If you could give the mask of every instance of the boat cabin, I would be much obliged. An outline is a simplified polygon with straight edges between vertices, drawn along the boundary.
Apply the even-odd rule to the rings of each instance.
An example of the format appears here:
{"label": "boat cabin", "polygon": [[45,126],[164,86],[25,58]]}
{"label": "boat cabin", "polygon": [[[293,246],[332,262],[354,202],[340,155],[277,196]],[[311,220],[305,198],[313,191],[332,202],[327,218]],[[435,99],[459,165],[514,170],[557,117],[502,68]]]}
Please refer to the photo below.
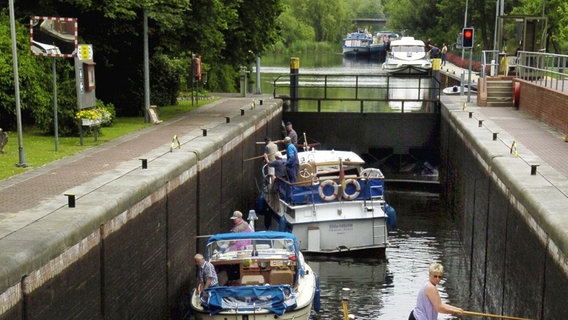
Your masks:
{"label": "boat cabin", "polygon": [[259,232],[253,233],[227,234],[226,238],[222,238],[208,242],[207,249],[209,260],[216,269],[220,286],[280,285],[288,285],[292,287],[296,284],[298,273],[301,270],[293,239],[268,239],[248,238],[247,235],[255,235]]}

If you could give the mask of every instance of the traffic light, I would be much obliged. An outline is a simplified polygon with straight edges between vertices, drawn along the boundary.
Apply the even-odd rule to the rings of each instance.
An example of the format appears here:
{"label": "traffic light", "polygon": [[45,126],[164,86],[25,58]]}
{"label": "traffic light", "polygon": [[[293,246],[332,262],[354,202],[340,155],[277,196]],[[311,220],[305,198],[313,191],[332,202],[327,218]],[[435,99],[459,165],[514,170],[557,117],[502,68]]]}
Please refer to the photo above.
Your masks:
{"label": "traffic light", "polygon": [[463,28],[462,35],[462,47],[465,48],[471,48],[473,47],[474,39],[474,28]]}

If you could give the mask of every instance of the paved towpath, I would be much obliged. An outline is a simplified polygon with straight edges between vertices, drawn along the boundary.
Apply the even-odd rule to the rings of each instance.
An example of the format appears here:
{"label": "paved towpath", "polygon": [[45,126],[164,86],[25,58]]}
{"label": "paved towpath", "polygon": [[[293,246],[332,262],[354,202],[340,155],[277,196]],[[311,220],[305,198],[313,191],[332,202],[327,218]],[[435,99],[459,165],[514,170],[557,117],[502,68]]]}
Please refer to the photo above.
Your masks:
{"label": "paved towpath", "polygon": [[136,167],[140,166],[140,157],[153,150],[161,148],[168,153],[173,136],[192,135],[201,136],[204,128],[211,128],[222,123],[226,123],[226,117],[240,116],[242,108],[250,107],[255,99],[258,104],[262,98],[267,104],[272,97],[265,95],[254,95],[242,98],[234,95],[225,95],[219,100],[156,125],[148,127],[115,140],[41,167],[31,169],[27,172],[4,180],[0,180],[0,230],[3,223],[16,223],[24,218],[29,221],[32,214],[38,220],[44,215],[56,209],[67,205],[66,191],[78,186],[88,183],[94,188],[107,182],[99,178],[105,175],[105,179],[112,179],[108,173],[114,171],[118,174],[133,169],[123,166],[128,162],[132,162]]}

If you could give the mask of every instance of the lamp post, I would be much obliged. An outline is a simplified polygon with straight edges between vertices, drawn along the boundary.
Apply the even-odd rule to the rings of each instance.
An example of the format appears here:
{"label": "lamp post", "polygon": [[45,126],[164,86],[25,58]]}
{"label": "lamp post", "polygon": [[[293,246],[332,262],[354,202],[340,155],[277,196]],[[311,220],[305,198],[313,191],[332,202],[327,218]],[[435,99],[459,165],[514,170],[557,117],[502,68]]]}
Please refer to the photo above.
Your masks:
{"label": "lamp post", "polygon": [[[464,28],[468,27],[467,26],[467,22],[468,8],[468,0],[466,0],[465,12],[464,19]],[[464,58],[464,52],[465,50],[462,45],[462,50],[461,57],[462,61]],[[462,37],[463,39],[463,35],[462,33]]]}
{"label": "lamp post", "polygon": [[18,138],[19,161],[15,166],[22,167],[29,167],[25,160],[23,141],[22,126],[21,115],[20,98],[19,83],[18,66],[17,53],[17,48],[15,28],[14,5],[14,0],[9,0],[9,7],[10,23],[11,31],[12,49],[13,59],[14,79],[15,93],[17,126]]}

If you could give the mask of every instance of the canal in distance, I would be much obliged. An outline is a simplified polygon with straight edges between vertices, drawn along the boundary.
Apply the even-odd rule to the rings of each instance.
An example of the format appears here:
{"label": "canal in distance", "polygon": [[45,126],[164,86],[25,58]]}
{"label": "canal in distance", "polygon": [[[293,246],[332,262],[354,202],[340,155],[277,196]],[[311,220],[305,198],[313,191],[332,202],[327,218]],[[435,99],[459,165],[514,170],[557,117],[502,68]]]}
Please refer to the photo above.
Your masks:
{"label": "canal in distance", "polygon": [[[386,190],[386,201],[397,210],[398,228],[389,234],[389,244],[386,250],[386,259],[331,259],[327,260],[308,258],[308,263],[320,275],[321,301],[321,309],[319,314],[313,314],[311,319],[342,319],[342,288],[350,288],[349,313],[354,314],[357,319],[371,319],[392,320],[407,319],[410,311],[415,305],[417,292],[427,279],[429,265],[434,262],[440,262],[445,266],[444,278],[438,288],[443,301],[468,310],[467,271],[460,238],[457,229],[447,214],[442,211],[439,195],[435,193]],[[342,73],[351,74],[375,72],[380,74],[380,61],[373,59],[345,60],[341,54],[315,55],[300,58],[300,72],[309,73]],[[290,57],[274,56],[261,59],[261,89],[263,93],[272,92],[272,84],[275,77],[280,74],[289,72]],[[457,319],[453,316],[440,314],[439,319]]]}

